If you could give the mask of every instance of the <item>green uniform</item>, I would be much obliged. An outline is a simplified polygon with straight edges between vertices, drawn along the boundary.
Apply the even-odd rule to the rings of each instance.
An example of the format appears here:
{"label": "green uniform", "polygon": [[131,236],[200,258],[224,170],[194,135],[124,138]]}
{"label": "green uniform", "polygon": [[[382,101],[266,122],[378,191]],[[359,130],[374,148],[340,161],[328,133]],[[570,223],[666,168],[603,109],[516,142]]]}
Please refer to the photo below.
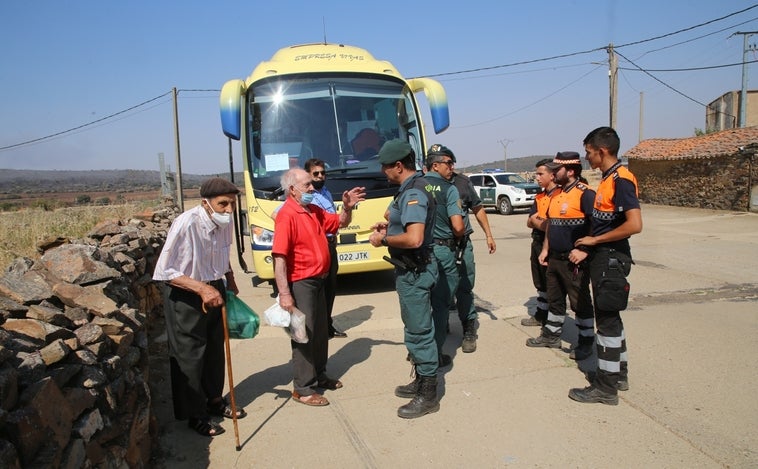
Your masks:
{"label": "green uniform", "polygon": [[456,187],[436,172],[430,171],[426,175],[436,202],[435,218],[433,234],[434,238],[434,254],[438,268],[438,278],[432,293],[431,304],[435,330],[435,340],[440,354],[446,338],[450,306],[459,283],[459,274],[456,262],[457,241],[454,236],[450,219],[451,216],[458,215],[462,216],[459,193]]}
{"label": "green uniform", "polygon": [[477,319],[477,313],[474,304],[473,288],[475,284],[475,266],[473,246],[469,238],[473,231],[468,211],[482,205],[481,200],[469,178],[463,175],[454,174],[452,182],[458,190],[461,200],[466,242],[461,263],[457,265],[459,273],[459,284],[455,296],[458,315],[462,325],[467,321]]}
{"label": "green uniform", "polygon": [[389,247],[389,251],[391,258],[407,267],[395,266],[396,287],[399,297],[401,316],[404,326],[404,338],[407,349],[415,364],[417,375],[425,377],[436,377],[438,365],[438,351],[434,336],[434,325],[431,314],[431,292],[437,278],[437,265],[434,261],[431,246],[433,241],[434,211],[435,202],[431,194],[427,191],[428,182],[420,172],[404,181],[389,208],[387,236],[399,235],[406,231],[406,225],[414,223],[425,223],[424,241],[421,247],[413,250]]}

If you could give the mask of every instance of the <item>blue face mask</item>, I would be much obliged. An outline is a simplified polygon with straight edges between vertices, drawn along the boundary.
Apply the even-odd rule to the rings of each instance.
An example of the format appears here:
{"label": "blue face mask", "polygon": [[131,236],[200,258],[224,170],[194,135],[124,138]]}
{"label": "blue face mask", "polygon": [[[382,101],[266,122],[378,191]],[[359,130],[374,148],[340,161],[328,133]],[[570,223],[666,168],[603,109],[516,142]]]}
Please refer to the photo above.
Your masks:
{"label": "blue face mask", "polygon": [[307,205],[311,203],[312,203],[314,197],[313,193],[304,192],[302,193],[301,194],[301,204],[303,205]]}
{"label": "blue face mask", "polygon": [[304,192],[302,191],[298,188],[294,188],[301,193],[300,203],[302,206],[306,206],[311,203],[312,203],[314,197],[314,193]]}

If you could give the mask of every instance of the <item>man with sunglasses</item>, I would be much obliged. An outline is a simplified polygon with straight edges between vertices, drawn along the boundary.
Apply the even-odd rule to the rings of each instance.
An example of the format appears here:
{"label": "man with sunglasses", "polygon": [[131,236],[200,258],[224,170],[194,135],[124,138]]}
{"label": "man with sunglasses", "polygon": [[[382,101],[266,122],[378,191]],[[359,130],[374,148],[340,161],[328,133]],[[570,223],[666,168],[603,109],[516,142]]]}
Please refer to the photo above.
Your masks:
{"label": "man with sunglasses", "polygon": [[[336,293],[338,265],[337,244],[337,229],[332,232],[327,232],[326,236],[330,254],[331,262],[328,276],[325,280],[324,284],[327,307],[328,321],[328,330],[329,338],[346,338],[347,334],[335,328],[333,324],[332,312]],[[313,204],[319,206],[329,213],[336,213],[336,207],[334,203],[332,193],[325,187],[326,177],[325,162],[319,159],[311,158],[305,162],[304,168],[311,176],[314,189]]]}
{"label": "man with sunglasses", "polygon": [[429,182],[436,204],[433,233],[434,239],[433,249],[438,269],[437,281],[431,292],[432,315],[435,328],[435,338],[439,354],[439,367],[446,367],[452,362],[450,356],[442,353],[448,327],[449,311],[459,284],[459,275],[457,264],[460,241],[465,233],[460,196],[457,189],[450,181],[453,171],[453,162],[450,156],[443,152],[431,150],[427,155],[426,164],[426,178]]}

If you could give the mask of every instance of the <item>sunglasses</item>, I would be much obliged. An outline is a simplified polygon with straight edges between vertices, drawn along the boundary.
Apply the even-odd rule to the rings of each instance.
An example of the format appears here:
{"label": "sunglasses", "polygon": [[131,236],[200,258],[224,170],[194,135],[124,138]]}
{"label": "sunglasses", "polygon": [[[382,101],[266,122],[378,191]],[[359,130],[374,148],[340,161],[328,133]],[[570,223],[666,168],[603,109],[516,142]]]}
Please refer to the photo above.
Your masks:
{"label": "sunglasses", "polygon": [[319,176],[326,175],[326,172],[324,171],[314,171],[310,174],[313,176]]}
{"label": "sunglasses", "polygon": [[436,163],[445,164],[449,166],[455,165],[453,164],[455,163],[451,160],[447,160],[443,161],[439,161]]}

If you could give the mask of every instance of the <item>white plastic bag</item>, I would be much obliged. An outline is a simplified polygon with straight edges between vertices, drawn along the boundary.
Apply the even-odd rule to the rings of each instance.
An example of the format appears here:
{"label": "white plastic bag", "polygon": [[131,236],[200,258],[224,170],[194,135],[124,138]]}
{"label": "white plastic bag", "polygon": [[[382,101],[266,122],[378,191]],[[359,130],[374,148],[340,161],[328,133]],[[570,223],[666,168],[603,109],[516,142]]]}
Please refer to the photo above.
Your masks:
{"label": "white plastic bag", "polygon": [[263,314],[267,324],[277,327],[288,327],[290,324],[291,317],[290,313],[281,307],[277,300],[272,306],[265,310]]}
{"label": "white plastic bag", "polygon": [[280,306],[277,296],[277,302],[264,311],[263,315],[267,324],[277,327],[283,327],[293,341],[300,343],[307,343],[308,339],[305,322],[305,315],[299,309],[294,308],[291,314]]}
{"label": "white plastic bag", "polygon": [[307,343],[308,339],[305,322],[306,318],[304,314],[298,309],[294,307],[290,320],[290,325],[284,329],[289,333],[292,340],[299,343]]}

